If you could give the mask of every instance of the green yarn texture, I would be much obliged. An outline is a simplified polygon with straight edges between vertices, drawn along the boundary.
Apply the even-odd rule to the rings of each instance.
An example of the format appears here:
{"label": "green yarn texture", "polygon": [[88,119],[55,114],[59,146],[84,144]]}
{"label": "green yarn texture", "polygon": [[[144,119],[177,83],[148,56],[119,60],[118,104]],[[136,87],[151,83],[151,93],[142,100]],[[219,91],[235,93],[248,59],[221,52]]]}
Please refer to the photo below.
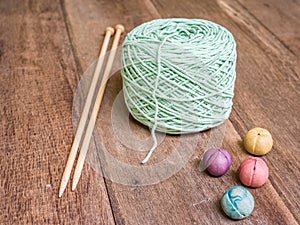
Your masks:
{"label": "green yarn texture", "polygon": [[232,34],[222,26],[206,20],[173,18],[175,19],[159,19],[142,24],[131,31],[127,36],[123,44],[122,53],[122,67],[123,89],[125,102],[129,111],[134,118],[143,124],[150,127],[154,130],[172,134],[199,132],[222,124],[229,116],[232,106],[232,100],[234,93],[234,83],[236,75],[236,45]]}

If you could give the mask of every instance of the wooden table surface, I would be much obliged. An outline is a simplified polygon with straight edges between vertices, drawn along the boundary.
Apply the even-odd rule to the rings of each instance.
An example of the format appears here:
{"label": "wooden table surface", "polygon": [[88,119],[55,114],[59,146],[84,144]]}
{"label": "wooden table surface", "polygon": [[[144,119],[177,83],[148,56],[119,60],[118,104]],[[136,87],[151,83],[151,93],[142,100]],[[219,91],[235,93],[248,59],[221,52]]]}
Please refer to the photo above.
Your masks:
{"label": "wooden table surface", "polygon": [[[300,0],[184,0],[129,0],[123,1],[81,0],[1,0],[0,5],[0,201],[0,224],[181,224],[300,224],[300,124],[299,119],[300,99]],[[73,139],[72,111],[73,97],[80,79],[88,67],[97,58],[105,27],[121,23],[125,24],[127,32],[143,22],[158,18],[170,17],[201,18],[221,24],[230,30],[236,39],[238,56],[236,81],[232,112],[228,121],[222,147],[229,151],[233,159],[232,167],[227,174],[219,178],[212,178],[197,168],[212,130],[195,135],[201,139],[189,160],[176,174],[156,184],[141,187],[138,181],[133,181],[132,185],[125,185],[102,177],[86,164],[76,191],[72,193],[70,183],[62,198],[57,197],[61,177]],[[219,202],[223,193],[232,186],[241,184],[237,178],[236,171],[240,163],[249,156],[242,148],[241,141],[246,131],[257,126],[266,128],[272,133],[274,140],[273,150],[263,158],[270,168],[269,181],[260,189],[249,189],[255,199],[255,210],[249,218],[241,221],[232,221],[222,213]],[[140,160],[145,156],[145,152],[135,152],[127,148],[115,137],[111,124],[111,108],[116,96],[123,87],[118,73],[109,80],[97,124],[97,130],[108,151],[118,160],[141,167]],[[171,153],[179,137],[167,136],[164,141],[156,150],[150,161],[153,165]],[[149,137],[149,130],[130,119],[130,124],[136,136]]]}

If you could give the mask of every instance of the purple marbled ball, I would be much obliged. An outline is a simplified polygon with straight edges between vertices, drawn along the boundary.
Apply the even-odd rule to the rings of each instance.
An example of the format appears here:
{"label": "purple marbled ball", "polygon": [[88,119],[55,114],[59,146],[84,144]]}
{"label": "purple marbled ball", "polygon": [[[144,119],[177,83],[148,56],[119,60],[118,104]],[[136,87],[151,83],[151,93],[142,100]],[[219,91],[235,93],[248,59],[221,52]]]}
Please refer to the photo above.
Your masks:
{"label": "purple marbled ball", "polygon": [[210,174],[213,176],[220,176],[226,173],[230,167],[231,163],[231,158],[229,154],[226,150],[222,149],[210,149],[206,151],[203,158],[203,162],[204,166],[208,172]]}

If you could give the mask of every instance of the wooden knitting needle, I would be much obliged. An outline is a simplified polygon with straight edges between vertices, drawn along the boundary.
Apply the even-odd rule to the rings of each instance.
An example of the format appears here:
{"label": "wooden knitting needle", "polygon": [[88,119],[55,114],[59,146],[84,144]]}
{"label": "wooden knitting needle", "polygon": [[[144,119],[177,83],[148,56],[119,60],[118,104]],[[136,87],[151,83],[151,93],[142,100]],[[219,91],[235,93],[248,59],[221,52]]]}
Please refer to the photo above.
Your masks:
{"label": "wooden knitting needle", "polygon": [[82,145],[77,162],[73,178],[72,187],[72,191],[74,191],[77,185],[80,178],[85,159],[86,155],[89,145],[91,137],[93,132],[97,117],[100,107],[106,86],[112,66],[118,45],[121,34],[123,33],[125,29],[123,25],[118,24],[115,28],[116,29],[116,33],[113,42],[111,50],[107,63],[103,76],[100,86],[93,109],[91,115]]}
{"label": "wooden knitting needle", "polygon": [[83,111],[81,115],[80,119],[75,136],[69,155],[67,163],[63,174],[59,191],[59,197],[61,197],[67,185],[75,159],[77,152],[83,133],[84,129],[88,116],[92,101],[94,95],[97,82],[98,81],[101,69],[110,39],[111,37],[114,33],[114,29],[111,27],[107,27],[105,30],[105,35],[102,47],[99,56],[94,74],[92,80],[88,94],[86,100]]}

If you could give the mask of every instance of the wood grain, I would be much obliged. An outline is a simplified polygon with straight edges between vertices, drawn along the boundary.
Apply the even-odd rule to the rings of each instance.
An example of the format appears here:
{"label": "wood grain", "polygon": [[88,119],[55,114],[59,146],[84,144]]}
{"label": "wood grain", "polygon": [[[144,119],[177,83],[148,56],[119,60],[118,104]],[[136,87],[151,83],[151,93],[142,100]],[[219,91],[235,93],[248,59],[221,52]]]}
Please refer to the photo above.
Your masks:
{"label": "wood grain", "polygon": [[69,188],[63,199],[58,199],[58,190],[61,177],[73,136],[71,118],[71,107],[74,89],[79,77],[65,24],[60,1],[12,1],[1,1],[0,9],[1,13],[0,20],[1,57],[0,72],[0,110],[1,114],[0,145],[1,152],[0,163],[0,196],[1,200],[0,209],[0,224],[86,224],[113,223],[113,218],[103,179],[90,172],[83,180],[83,190],[78,193],[71,193]]}
{"label": "wood grain", "polygon": [[299,30],[300,24],[299,18],[300,6],[299,1],[288,1],[274,0],[276,1],[265,0],[257,2],[241,0],[240,3],[245,11],[249,12],[261,25],[263,27],[271,32],[274,37],[281,41],[290,52],[294,54],[299,58],[300,54]]}
{"label": "wood grain", "polygon": [[[77,0],[47,1],[0,1],[0,178],[0,224],[215,224],[299,224],[300,174],[299,134],[300,126],[298,113],[300,104],[299,75],[299,1],[270,0],[257,1],[229,0],[200,1],[190,0],[179,3],[175,0],[151,0],[106,1],[88,0],[84,2]],[[98,151],[100,164],[85,165],[76,192],[70,192],[70,185],[62,199],[57,196],[61,175],[70,149],[73,136],[72,117],[72,102],[79,80],[90,65],[96,60],[104,29],[121,22],[126,26],[127,32],[143,22],[162,17],[180,17],[208,19],[227,27],[233,34],[237,42],[238,52],[237,75],[233,111],[226,125],[226,130],[222,146],[230,152],[233,158],[233,164],[229,172],[220,178],[214,178],[198,170],[199,160],[212,137],[213,131],[181,137],[167,136],[151,157],[149,165],[155,165],[168,157],[183,138],[184,142],[178,154],[184,159],[189,158],[188,163],[173,176],[159,183],[147,186],[140,186],[143,180],[129,180],[131,185],[120,184],[102,176],[116,176],[109,153],[113,159],[138,167],[146,152],[134,151],[124,145],[113,128],[111,116],[114,102],[122,87],[120,72],[115,73],[108,82],[97,123],[97,132],[90,148]],[[255,210],[248,219],[241,221],[231,221],[221,211],[219,201],[224,191],[234,185],[240,185],[236,172],[240,162],[249,156],[242,148],[241,142],[246,130],[256,126],[266,127],[274,137],[274,149],[263,158],[270,168],[270,178],[266,185],[258,189],[249,189],[256,201]],[[129,121],[129,125],[133,134],[125,136],[140,139],[149,138],[149,130],[127,116]],[[185,150],[193,147],[193,140],[198,142],[195,151],[190,155]],[[104,155],[101,149],[106,149],[109,154]],[[117,179],[127,175],[125,170]],[[95,172],[95,167],[100,173]]]}
{"label": "wood grain", "polygon": [[[299,139],[295,138],[299,131],[300,125],[297,113],[299,105],[299,74],[295,71],[299,71],[299,67],[296,60],[286,63],[286,58],[289,51],[278,36],[272,37],[278,42],[282,44],[277,47],[280,51],[268,52],[265,51],[266,47],[260,47],[267,42],[266,46],[271,46],[273,42],[269,43],[270,38],[265,38],[261,44],[261,38],[265,36],[271,36],[273,28],[270,23],[267,31],[264,26],[264,21],[255,23],[258,34],[249,29],[252,25],[246,26],[241,21],[244,14],[253,15],[246,10],[242,11],[243,7],[229,1],[218,1],[218,5],[211,3],[207,5],[196,4],[200,8],[204,8],[208,9],[206,14],[201,15],[225,26],[232,32],[236,39],[238,48],[238,57],[237,76],[233,111],[230,119],[240,135],[243,136],[247,130],[256,126],[260,126],[265,127],[270,130],[273,135],[275,141],[274,152],[264,157],[270,168],[271,174],[270,180],[274,188],[280,195],[283,200],[282,203],[286,204],[285,211],[290,210],[298,222],[300,221],[299,214],[296,213],[299,207],[299,203],[296,199],[300,199],[300,194],[298,190],[299,181],[294,179],[300,177],[299,152]],[[184,8],[184,16],[192,17],[197,15],[198,8],[195,7],[191,8]],[[228,8],[222,7],[230,2],[232,6],[238,7],[239,17],[233,13],[231,9],[228,13]],[[175,14],[167,14],[172,12],[163,5],[161,8],[168,16],[178,16]],[[209,12],[210,7],[217,11],[219,5],[220,13],[213,15]],[[248,23],[258,19],[252,17],[252,19],[244,20]],[[287,22],[295,24],[294,20],[288,20],[286,17]],[[270,193],[268,189],[265,193],[266,196]],[[270,14],[270,21],[274,14]],[[283,52],[287,52],[285,55],[279,54]],[[264,206],[268,208],[270,203]],[[159,4],[163,4],[161,0]],[[169,0],[166,4],[170,4]]]}
{"label": "wood grain", "polygon": [[[198,151],[196,152],[187,166],[177,174],[166,181],[153,186],[139,187],[134,188],[107,182],[113,209],[117,223],[123,224],[149,223],[188,224],[201,222],[204,224],[210,224],[212,220],[222,223],[231,223],[227,219],[219,215],[212,215],[208,212],[215,211],[220,211],[218,204],[219,194],[232,185],[239,184],[235,177],[235,171],[238,165],[247,155],[241,151],[241,147],[239,143],[244,132],[253,125],[247,123],[248,127],[239,130],[240,134],[237,133],[232,125],[227,127],[227,134],[235,133],[234,142],[225,138],[224,145],[231,150],[233,155],[240,156],[236,161],[236,165],[233,167],[231,176],[227,178],[226,182],[214,181],[213,183],[218,187],[222,187],[222,183],[225,189],[214,189],[213,195],[210,191],[211,187],[206,187],[207,177],[201,177],[195,166],[205,146],[205,141],[198,147]],[[257,46],[257,42],[261,41],[261,35],[255,36],[251,39],[246,35],[252,32],[255,34],[251,24],[247,27],[242,27],[241,21],[236,21],[227,11],[220,8],[228,2],[197,3],[189,0],[184,6],[178,6],[174,3],[160,1],[154,3],[155,7],[162,17],[194,17],[200,13],[202,18],[209,19],[228,27],[236,35],[243,46]],[[141,155],[135,156],[117,140],[111,127],[110,117],[112,104],[116,95],[120,90],[120,81],[117,77],[110,81],[108,89],[110,90],[103,103],[106,110],[102,110],[98,127],[100,135],[103,139],[104,144],[113,155],[123,161],[138,165]],[[294,216],[285,204],[286,199],[282,199],[271,184],[256,192],[262,197],[257,202],[257,208],[265,210],[257,211],[248,222],[251,223],[257,223],[261,222],[279,224],[283,223],[292,224],[297,223]],[[264,27],[260,27],[260,33],[265,35],[264,42],[249,53],[248,63],[260,62],[265,56],[261,53],[255,58],[257,52],[265,51],[273,43],[270,43],[270,33],[267,33]],[[175,140],[171,140],[167,139],[165,144],[156,150],[156,158],[154,154],[152,163],[157,163],[159,158],[166,156],[170,152],[163,149],[173,149]],[[269,50],[272,55],[281,53],[285,54],[284,60],[294,57],[279,40],[274,48]],[[191,186],[202,191],[200,195],[196,191],[190,191],[187,195],[180,184],[191,184]],[[216,203],[208,209],[208,203],[203,200],[203,195],[212,197],[210,201]],[[269,210],[275,198],[278,203],[276,210]],[[101,11],[97,9],[99,16],[110,9],[109,8],[102,7]],[[143,127],[133,127],[139,131],[134,133],[145,132]],[[124,8],[116,8],[117,15],[122,14]],[[76,27],[79,19],[69,25]],[[264,71],[255,71],[253,73],[258,72],[256,76],[260,76]],[[244,70],[249,70],[249,65],[244,65]],[[273,65],[268,58],[266,65]],[[264,116],[263,114],[252,110],[258,115]],[[275,59],[282,63],[277,55]],[[297,203],[291,207],[297,209]],[[79,18],[79,13],[74,13],[75,16]],[[136,8],[132,8],[132,12],[136,11]],[[195,210],[195,205],[197,206],[199,211]],[[74,34],[76,40],[76,35],[84,35],[82,34]],[[82,39],[88,40],[89,36]],[[252,17],[252,23],[256,22]],[[239,90],[245,90],[241,86]],[[176,197],[170,200],[170,196]],[[241,103],[246,101],[242,98]],[[245,112],[252,112],[249,109]],[[251,117],[244,121],[251,120]],[[257,22],[252,26],[257,26]],[[202,139],[207,141],[207,137]],[[224,186],[224,182],[229,186]],[[244,73],[245,77],[249,74]],[[261,121],[267,119],[264,117]],[[261,122],[261,126],[265,125]],[[231,183],[233,179],[235,183]],[[73,2],[74,5],[79,5]],[[254,103],[251,104],[255,107]]]}

